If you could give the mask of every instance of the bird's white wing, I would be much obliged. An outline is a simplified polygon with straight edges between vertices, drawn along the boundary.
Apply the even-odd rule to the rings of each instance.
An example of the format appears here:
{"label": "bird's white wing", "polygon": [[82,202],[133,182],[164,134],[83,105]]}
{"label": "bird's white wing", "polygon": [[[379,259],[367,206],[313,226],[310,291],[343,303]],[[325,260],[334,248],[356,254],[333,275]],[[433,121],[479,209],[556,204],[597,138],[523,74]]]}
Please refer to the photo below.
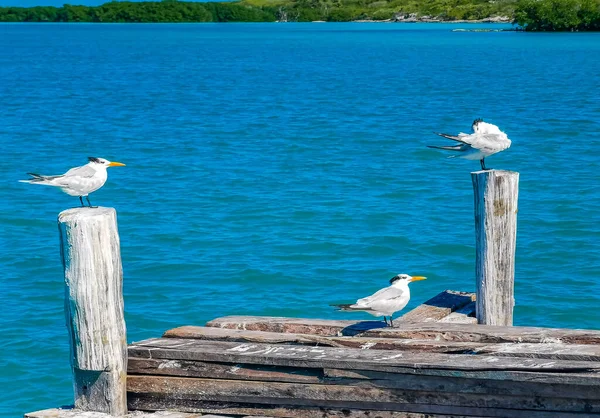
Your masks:
{"label": "bird's white wing", "polygon": [[358,300],[355,306],[358,307],[368,307],[370,310],[383,313],[391,314],[404,308],[410,299],[410,293],[397,287],[390,286],[381,290],[369,297]]}
{"label": "bird's white wing", "polygon": [[489,133],[487,134],[475,134],[470,136],[468,144],[473,148],[487,152],[498,152],[508,148],[512,142],[508,138],[505,133],[501,133],[495,134]]}
{"label": "bird's white wing", "polygon": [[52,180],[52,184],[56,186],[68,189],[78,190],[84,185],[88,185],[89,183],[94,181],[93,179],[97,172],[94,168],[87,165],[78,167],[72,168],[63,175]]}
{"label": "bird's white wing", "polygon": [[389,286],[378,291],[372,295],[364,298],[358,299],[354,305],[361,306],[370,306],[374,303],[384,300],[391,299],[398,296],[398,295],[402,294],[402,290],[392,286]]}
{"label": "bird's white wing", "polygon": [[85,166],[81,166],[72,168],[66,172],[63,176],[64,177],[68,177],[75,176],[84,178],[88,178],[93,177],[96,173],[97,171],[93,168],[88,165],[83,165]]}

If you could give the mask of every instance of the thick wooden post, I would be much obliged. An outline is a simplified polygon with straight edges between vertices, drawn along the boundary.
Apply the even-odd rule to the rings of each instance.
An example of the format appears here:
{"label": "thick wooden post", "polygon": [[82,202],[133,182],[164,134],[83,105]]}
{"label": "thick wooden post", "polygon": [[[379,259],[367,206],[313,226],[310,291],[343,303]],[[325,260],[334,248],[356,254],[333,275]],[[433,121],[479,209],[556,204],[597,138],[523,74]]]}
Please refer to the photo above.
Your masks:
{"label": "thick wooden post", "polygon": [[476,238],[476,279],[477,291],[476,312],[478,324],[511,326],[513,322],[514,294],[514,275],[516,240],[516,228],[519,173],[515,172],[498,170],[471,172],[474,190]]}
{"label": "thick wooden post", "polygon": [[122,269],[119,238],[116,219],[116,211],[112,208],[84,208],[68,209],[60,213],[58,219],[65,279],[65,312],[70,337],[71,361],[74,378],[75,408],[86,411],[104,412],[117,417],[127,413],[126,391],[126,336],[122,290]]}

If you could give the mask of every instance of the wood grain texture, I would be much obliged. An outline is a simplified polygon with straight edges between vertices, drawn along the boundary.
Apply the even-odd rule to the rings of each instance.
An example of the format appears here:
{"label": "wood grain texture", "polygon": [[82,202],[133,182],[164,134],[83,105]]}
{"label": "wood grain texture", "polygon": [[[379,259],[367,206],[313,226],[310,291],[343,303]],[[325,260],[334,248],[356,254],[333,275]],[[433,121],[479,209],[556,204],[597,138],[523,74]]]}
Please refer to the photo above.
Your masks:
{"label": "wood grain texture", "polygon": [[393,328],[387,327],[378,321],[347,321],[298,318],[265,317],[255,316],[227,316],[209,321],[205,326],[227,329],[253,330],[282,333],[294,333],[327,336],[345,335],[352,336],[405,339],[426,339],[442,341],[465,341],[491,343],[553,343],[576,344],[600,344],[600,331],[592,330],[528,327],[492,326],[434,322],[424,323],[399,323]]}
{"label": "wood grain texture", "polygon": [[471,172],[474,191],[476,239],[476,276],[477,298],[477,319],[479,324],[511,326],[513,322],[514,294],[514,278],[516,243],[519,173],[515,172],[498,170]]}
{"label": "wood grain texture", "polygon": [[[551,398],[533,397],[526,393],[512,396],[501,395],[493,393],[479,394],[387,388],[370,387],[362,385],[323,385],[271,382],[261,382],[153,376],[131,376],[128,382],[128,388],[130,399],[138,394],[159,394],[164,399],[184,399],[201,401],[230,402],[264,405],[283,405],[365,410],[370,409],[396,411],[449,413],[460,412],[461,408],[466,410],[504,409],[505,413],[511,411],[545,411],[596,414],[600,413],[600,400],[587,400],[558,397]],[[429,406],[436,406],[438,410],[431,410]]]}
{"label": "wood grain texture", "polygon": [[362,350],[333,347],[307,347],[303,346],[194,340],[186,339],[165,338],[144,340],[129,346],[129,357],[178,360],[189,360],[224,363],[237,363],[292,367],[357,369],[391,371],[401,368],[409,372],[417,373],[425,369],[449,370],[459,373],[463,371],[525,371],[532,372],[565,373],[588,372],[597,378],[600,365],[595,362],[539,359],[526,357],[502,357],[479,355],[431,353],[411,351],[383,350]]}
{"label": "wood grain texture", "polygon": [[71,361],[74,377],[75,407],[83,411],[96,411],[120,416],[126,414],[126,335],[123,309],[122,282],[123,278],[118,230],[115,210],[111,208],[85,208],[68,209],[59,214],[58,221],[65,280],[65,309],[70,339]]}
{"label": "wood grain texture", "polygon": [[298,334],[223,329],[207,327],[184,326],[166,331],[163,337],[170,338],[185,338],[202,340],[276,344],[295,344],[311,346],[359,348],[363,350],[388,350],[430,352],[454,354],[472,354],[514,357],[542,358],[557,360],[600,361],[600,345],[585,344],[566,344],[558,342],[534,343],[492,343],[453,341],[441,341],[437,339],[401,339],[366,337],[333,337],[313,336]]}
{"label": "wood grain texture", "polygon": [[451,352],[470,351],[486,345],[481,343],[461,342],[451,342],[428,340],[358,337],[329,337],[313,335],[242,330],[192,326],[183,326],[166,331],[162,337],[169,338],[185,338],[215,341],[252,342],[274,344],[294,344],[311,346],[359,348],[365,350],[415,350],[437,352]]}
{"label": "wood grain texture", "polygon": [[[76,410],[78,409],[69,409],[53,408],[24,414],[24,418],[111,418],[112,416],[108,414],[99,412]],[[122,418],[205,418],[227,418],[227,416],[222,415],[218,417],[214,415],[207,415],[199,413],[192,413],[169,411],[143,412],[142,411],[133,411]]]}
{"label": "wood grain texture", "polygon": [[[131,392],[129,399],[130,409],[144,409],[149,410],[166,409],[166,408],[192,412],[206,412],[218,414],[231,414],[237,417],[246,415],[256,417],[297,418],[474,418],[473,414],[469,416],[461,414],[447,414],[370,410],[358,410],[343,407],[339,408],[315,407],[296,405],[292,406],[279,404],[266,405],[235,402],[226,402],[183,399],[177,399],[170,397],[160,397]],[[537,415],[533,418],[559,418],[554,415],[541,416]],[[563,418],[574,418],[569,413]],[[582,418],[580,415],[575,418]]]}
{"label": "wood grain texture", "polygon": [[[491,379],[491,372],[480,372],[478,376],[473,373],[467,377],[457,377],[452,372],[428,371],[424,370],[413,373],[373,371],[356,369],[312,368],[298,369],[289,367],[259,366],[239,363],[231,364],[211,363],[198,361],[180,360],[130,358],[129,375],[139,375],[210,378],[215,379],[335,385],[359,385],[365,387],[388,388],[444,392],[457,392],[477,394],[491,393],[500,395],[517,396],[527,393],[530,397],[561,397],[579,399],[593,399],[600,400],[600,391],[598,391],[598,378],[593,381],[587,376],[557,373],[544,377],[544,381],[539,380],[539,375],[530,373],[526,375],[522,372],[505,372]],[[581,384],[586,377],[589,384]]]}
{"label": "wood grain texture", "polygon": [[272,366],[264,365],[234,364],[198,361],[159,359],[147,359],[131,357],[128,360],[128,375],[156,375],[221,379],[304,383],[323,383],[323,369],[316,369]]}

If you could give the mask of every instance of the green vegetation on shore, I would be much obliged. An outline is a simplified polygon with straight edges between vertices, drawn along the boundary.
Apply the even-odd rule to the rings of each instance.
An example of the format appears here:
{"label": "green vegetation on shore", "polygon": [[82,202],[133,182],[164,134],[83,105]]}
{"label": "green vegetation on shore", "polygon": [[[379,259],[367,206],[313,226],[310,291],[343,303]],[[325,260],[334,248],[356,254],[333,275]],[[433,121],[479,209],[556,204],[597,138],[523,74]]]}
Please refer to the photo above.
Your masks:
{"label": "green vegetation on shore", "polygon": [[515,22],[529,31],[600,31],[600,0],[520,0],[515,11]]}
{"label": "green vegetation on shore", "polygon": [[328,21],[334,22],[362,20],[385,21],[438,21],[479,20],[489,18],[496,18],[512,20],[529,31],[600,30],[600,0],[244,0],[233,2],[210,2],[204,3],[169,0],[161,2],[146,2],[112,1],[96,7],[67,5],[60,7],[0,7],[0,22],[221,22]]}

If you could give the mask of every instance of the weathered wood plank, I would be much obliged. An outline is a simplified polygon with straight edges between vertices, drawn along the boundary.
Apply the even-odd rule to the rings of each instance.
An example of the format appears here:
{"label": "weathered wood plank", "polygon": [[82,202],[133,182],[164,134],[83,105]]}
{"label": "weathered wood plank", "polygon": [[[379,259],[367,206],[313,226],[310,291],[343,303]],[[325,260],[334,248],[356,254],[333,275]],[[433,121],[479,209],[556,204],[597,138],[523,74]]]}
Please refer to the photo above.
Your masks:
{"label": "weathered wood plank", "polygon": [[362,322],[295,318],[236,316],[229,316],[212,320],[205,326],[230,329],[236,329],[329,336],[341,335],[350,336],[358,335],[371,337],[417,339],[427,339],[449,341],[467,341],[489,343],[546,343],[550,342],[570,344],[600,344],[600,331],[592,330],[527,327],[511,327],[445,323],[434,322],[428,323],[398,323],[394,328],[386,327],[378,321],[366,321]]}
{"label": "weathered wood plank", "polygon": [[538,382],[539,376],[534,379],[535,373],[522,377],[521,381],[514,380],[514,376],[510,376],[510,372],[502,372],[493,379],[487,378],[490,372],[467,378],[454,376],[451,371],[440,375],[416,374],[380,372],[364,370],[352,370],[311,368],[301,369],[267,366],[257,366],[241,364],[232,364],[210,363],[195,361],[156,359],[145,359],[129,358],[129,375],[143,375],[210,378],[219,379],[341,385],[354,385],[359,384],[363,386],[400,389],[451,392],[478,393],[482,394],[491,393],[502,395],[520,395],[525,393],[533,397],[564,397],[580,399],[600,399],[600,392],[597,385],[581,385],[581,377],[567,374],[554,374],[550,376],[553,382],[561,381],[560,383]]}
{"label": "weathered wood plank", "polygon": [[554,383],[540,382],[536,379],[534,373],[530,373],[520,381],[511,379],[514,375],[504,380],[501,375],[492,379],[486,377],[490,374],[482,374],[478,377],[456,377],[449,373],[445,375],[411,374],[402,374],[363,370],[324,369],[323,383],[333,385],[359,385],[363,387],[393,388],[398,389],[458,393],[483,394],[491,394],[507,396],[519,396],[525,394],[531,397],[570,398],[585,400],[590,399],[600,400],[600,392],[597,385],[580,385],[580,377],[566,374],[552,375],[551,377]]}
{"label": "weathered wood plank", "polygon": [[314,369],[286,367],[223,363],[213,363],[197,361],[157,359],[128,358],[128,375],[138,374],[209,378],[220,379],[265,381],[305,383],[321,383],[323,379],[323,369]]}
{"label": "weathered wood plank", "polygon": [[[76,409],[71,409],[54,408],[44,410],[26,413],[23,418],[114,418],[114,415],[99,412],[89,411],[84,411]],[[192,413],[169,411],[162,411],[150,412],[134,411],[127,414],[124,418],[212,418],[228,418],[224,415],[208,415],[200,413]]]}
{"label": "weathered wood plank", "polygon": [[337,320],[308,319],[304,318],[272,317],[236,316],[227,316],[214,319],[206,323],[206,327],[213,327],[220,328],[283,333],[289,333],[328,336],[339,335],[345,335],[352,336],[373,328],[383,328],[387,326],[383,321],[369,321]]}
{"label": "weathered wood plank", "polygon": [[[443,414],[373,410],[356,410],[342,407],[337,409],[322,407],[315,407],[301,406],[248,404],[239,402],[218,402],[197,400],[168,398],[151,395],[131,393],[128,400],[130,409],[138,409],[153,410],[169,408],[191,412],[206,412],[222,414],[231,414],[237,417],[242,415],[255,416],[264,414],[270,417],[287,418],[473,418],[473,415],[469,416],[456,414],[449,415]],[[533,418],[559,418],[554,415],[537,415]],[[573,414],[568,414],[563,418],[574,418]],[[578,414],[576,418],[583,418]]]}
{"label": "weathered wood plank", "polygon": [[471,173],[474,192],[475,223],[476,233],[476,270],[477,302],[477,319],[479,324],[511,326],[513,322],[514,294],[514,278],[516,239],[519,173],[505,170],[486,170]]}
{"label": "weathered wood plank", "polygon": [[418,391],[389,388],[385,389],[361,386],[300,384],[275,382],[259,382],[153,376],[131,376],[128,380],[128,392],[130,397],[140,394],[158,394],[167,399],[185,399],[205,401],[234,402],[269,405],[273,404],[355,409],[377,409],[395,411],[406,411],[408,406],[419,406],[411,412],[429,412],[427,407],[435,405],[438,413],[454,413],[460,408],[489,409],[521,410],[536,411],[557,411],[579,413],[600,414],[600,400],[557,398],[535,398],[526,393],[519,396],[507,396],[492,394],[478,394]]}
{"label": "weathered wood plank", "polygon": [[174,338],[186,338],[203,340],[277,344],[280,343],[327,347],[344,347],[366,349],[401,350],[417,350],[424,352],[479,354],[505,356],[571,360],[584,361],[600,361],[600,345],[590,345],[551,343],[504,343],[494,344],[484,343],[404,339],[353,337],[329,337],[298,334],[224,329],[207,327],[184,326],[166,331],[163,337]]}
{"label": "weathered wood plank", "polygon": [[458,371],[481,371],[492,370],[515,371],[548,372],[552,373],[594,371],[600,369],[600,363],[564,360],[556,361],[541,359],[510,357],[499,357],[457,354],[423,353],[410,351],[382,350],[360,350],[344,348],[295,346],[196,340],[188,339],[163,338],[165,339],[151,339],[136,343],[129,346],[130,357],[147,358],[158,358],[176,360],[192,360],[212,362],[255,364],[294,367],[306,367],[359,368],[371,370],[391,370],[398,367],[410,369],[438,369]]}
{"label": "weathered wood plank", "polygon": [[449,352],[454,353],[463,351],[470,352],[477,348],[484,347],[483,343],[433,341],[434,340],[422,340],[379,338],[343,337],[327,337],[315,335],[253,331],[191,326],[183,326],[166,331],[162,337],[169,338],[185,338],[216,341],[249,342],[276,344],[282,343],[287,344],[295,344],[311,346],[340,347],[367,349],[396,350],[416,350],[438,352]]}
{"label": "weathered wood plank", "polygon": [[475,294],[473,293],[446,290],[425,302],[397,319],[395,323],[406,322],[434,322],[438,321],[475,300]]}
{"label": "weathered wood plank", "polygon": [[65,309],[70,339],[71,363],[74,379],[75,407],[84,411],[93,411],[109,413],[118,416],[125,414],[127,409],[125,378],[126,374],[126,336],[122,290],[123,277],[116,214],[114,208],[75,208],[61,212],[58,218],[65,283]]}

